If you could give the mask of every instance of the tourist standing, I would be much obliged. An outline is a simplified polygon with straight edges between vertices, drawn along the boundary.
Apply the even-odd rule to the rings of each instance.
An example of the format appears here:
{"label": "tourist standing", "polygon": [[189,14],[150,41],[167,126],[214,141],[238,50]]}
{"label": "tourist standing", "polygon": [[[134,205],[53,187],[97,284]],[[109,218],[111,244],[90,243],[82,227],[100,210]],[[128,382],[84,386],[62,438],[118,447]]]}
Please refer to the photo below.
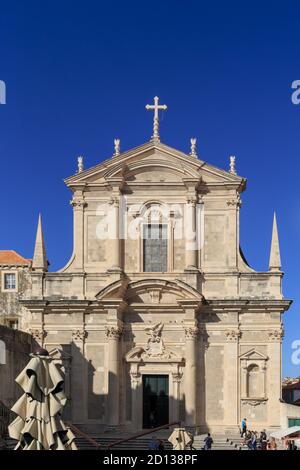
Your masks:
{"label": "tourist standing", "polygon": [[270,442],[269,441],[267,450],[277,450],[277,445],[275,439],[276,438],[272,438]]}
{"label": "tourist standing", "polygon": [[247,430],[247,419],[245,418],[244,417],[241,423],[241,437],[243,437]]}
{"label": "tourist standing", "polygon": [[261,431],[259,440],[260,442],[260,446],[261,450],[267,450],[267,436],[265,430],[264,430],[262,431]]}

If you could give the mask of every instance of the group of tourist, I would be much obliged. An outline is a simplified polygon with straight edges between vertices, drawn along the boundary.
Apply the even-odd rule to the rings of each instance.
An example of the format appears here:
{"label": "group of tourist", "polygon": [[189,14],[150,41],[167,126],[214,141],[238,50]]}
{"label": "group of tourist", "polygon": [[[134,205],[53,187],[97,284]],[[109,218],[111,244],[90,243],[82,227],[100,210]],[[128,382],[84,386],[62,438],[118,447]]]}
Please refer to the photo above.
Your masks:
{"label": "group of tourist", "polygon": [[[277,444],[274,437],[268,438],[266,431],[262,430],[258,435],[257,431],[248,429],[246,417],[242,421],[240,431],[242,440],[241,442],[241,446],[247,446],[249,450],[277,450]],[[180,438],[177,436],[172,446],[174,450],[196,450],[194,447],[194,436],[191,432],[184,430],[185,433],[188,440],[181,442]],[[164,441],[153,435],[149,445],[149,450],[156,450],[161,451],[165,450]],[[202,450],[212,450],[213,438],[209,432],[205,438],[204,438]],[[297,450],[295,443],[292,439],[286,438],[284,444],[286,450]],[[183,443],[185,447],[181,447]]]}
{"label": "group of tourist", "polygon": [[277,445],[275,439],[268,440],[267,435],[265,430],[261,431],[259,437],[257,431],[249,430],[247,427],[247,418],[243,418],[241,425],[241,433],[242,441],[240,445],[247,446],[249,450],[277,450]]}
{"label": "group of tourist", "polygon": [[[247,418],[243,418],[241,425],[241,429],[242,445],[247,446],[249,450],[277,450],[277,444],[275,438],[268,439],[267,435],[265,430],[261,431],[259,437],[257,431],[252,431],[247,428]],[[285,450],[297,450],[293,440],[286,439],[285,444]]]}
{"label": "group of tourist", "polygon": [[256,431],[246,430],[246,431],[242,433],[242,440],[241,445],[243,446],[247,446],[249,450],[276,450],[276,444],[275,440],[269,441],[268,441],[266,433],[263,429],[260,434],[258,438],[258,434]]}

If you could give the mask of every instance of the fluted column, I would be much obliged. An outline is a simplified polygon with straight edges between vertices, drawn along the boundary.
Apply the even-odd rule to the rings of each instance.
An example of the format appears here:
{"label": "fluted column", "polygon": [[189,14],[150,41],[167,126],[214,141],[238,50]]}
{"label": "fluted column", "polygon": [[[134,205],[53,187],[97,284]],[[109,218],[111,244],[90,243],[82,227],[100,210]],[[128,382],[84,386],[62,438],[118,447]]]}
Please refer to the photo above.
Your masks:
{"label": "fluted column", "polygon": [[120,390],[119,383],[120,385],[119,362],[119,350],[120,340],[123,330],[122,326],[107,326],[106,329],[106,334],[108,341],[108,411],[108,424],[111,426],[117,426],[119,423],[120,412],[119,408],[120,398]]}
{"label": "fluted column", "polygon": [[195,323],[193,326],[186,326],[185,329],[186,346],[185,349],[185,358],[186,362],[185,367],[185,425],[196,426],[196,417],[197,395],[196,391],[197,387],[197,339],[199,331],[198,327]]}

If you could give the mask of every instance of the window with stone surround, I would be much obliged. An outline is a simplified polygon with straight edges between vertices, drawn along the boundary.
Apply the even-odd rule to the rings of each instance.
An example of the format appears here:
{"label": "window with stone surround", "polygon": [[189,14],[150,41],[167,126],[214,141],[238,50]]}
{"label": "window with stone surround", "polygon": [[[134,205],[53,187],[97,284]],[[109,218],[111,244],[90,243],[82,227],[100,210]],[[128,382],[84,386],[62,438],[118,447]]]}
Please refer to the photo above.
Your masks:
{"label": "window with stone surround", "polygon": [[168,227],[167,224],[145,224],[143,227],[143,268],[144,272],[166,272],[167,270],[168,257],[167,256],[168,247],[167,232]]}
{"label": "window with stone surround", "polygon": [[15,272],[11,272],[6,271],[2,272],[2,291],[16,291],[17,289],[17,273]]}

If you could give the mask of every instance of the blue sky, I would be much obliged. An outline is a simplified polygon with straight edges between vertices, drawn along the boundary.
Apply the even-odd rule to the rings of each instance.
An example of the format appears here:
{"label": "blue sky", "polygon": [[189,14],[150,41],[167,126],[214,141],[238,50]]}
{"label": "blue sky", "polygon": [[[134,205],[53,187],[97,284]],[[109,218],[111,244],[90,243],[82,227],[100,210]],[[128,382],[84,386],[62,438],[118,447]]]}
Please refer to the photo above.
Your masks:
{"label": "blue sky", "polygon": [[64,265],[72,252],[72,212],[69,203],[70,195],[62,180],[76,171],[76,157],[83,153],[87,168],[112,155],[114,137],[120,137],[123,151],[147,141],[151,137],[152,115],[143,108],[156,94],[169,106],[161,126],[161,138],[163,142],[184,151],[188,150],[190,137],[197,136],[200,158],[227,170],[230,154],[236,155],[238,173],[248,179],[248,190],[244,193],[241,215],[241,244],[249,263],[257,270],[267,270],[271,235],[273,211],[277,214],[283,268],[286,273],[284,281],[284,294],[295,302],[285,317],[283,375],[299,375],[300,367],[291,363],[291,342],[300,338],[299,316],[300,304],[299,282],[300,200],[299,169],[300,107],[291,103],[291,81],[300,79],[299,60],[299,38],[300,4],[295,2],[184,1],[107,2],[91,1],[20,1],[0,2],[0,79],[7,83],[7,105],[0,105],[0,152],[2,203],[0,245],[1,249],[15,249],[25,256],[32,256],[38,212],[42,211],[48,256],[53,271]]}

